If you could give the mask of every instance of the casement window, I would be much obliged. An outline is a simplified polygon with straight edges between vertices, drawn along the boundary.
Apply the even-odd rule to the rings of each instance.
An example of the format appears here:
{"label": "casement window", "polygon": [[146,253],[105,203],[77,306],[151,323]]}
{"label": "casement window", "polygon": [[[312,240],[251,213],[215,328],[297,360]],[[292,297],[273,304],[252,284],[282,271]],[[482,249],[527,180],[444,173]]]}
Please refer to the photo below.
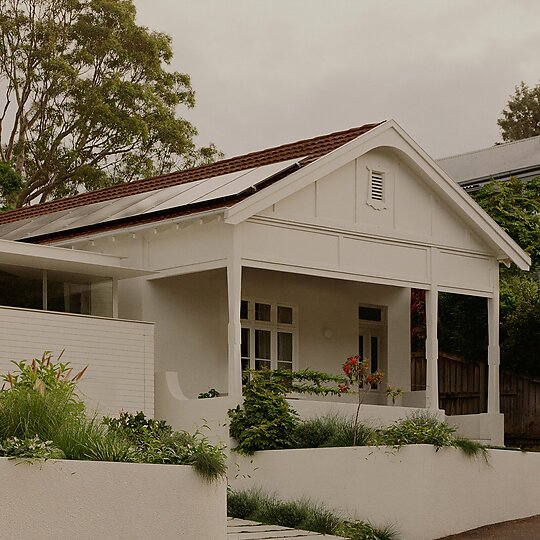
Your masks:
{"label": "casement window", "polygon": [[[386,361],[386,340],[387,334],[386,309],[380,306],[360,305],[358,310],[359,324],[359,337],[358,352],[360,356],[368,359],[370,373],[379,370],[385,371]],[[372,387],[377,389],[377,384]]]}
{"label": "casement window", "polygon": [[243,299],[241,303],[241,348],[242,370],[251,369],[294,369],[296,365],[297,333],[297,310],[293,306],[250,299]]}

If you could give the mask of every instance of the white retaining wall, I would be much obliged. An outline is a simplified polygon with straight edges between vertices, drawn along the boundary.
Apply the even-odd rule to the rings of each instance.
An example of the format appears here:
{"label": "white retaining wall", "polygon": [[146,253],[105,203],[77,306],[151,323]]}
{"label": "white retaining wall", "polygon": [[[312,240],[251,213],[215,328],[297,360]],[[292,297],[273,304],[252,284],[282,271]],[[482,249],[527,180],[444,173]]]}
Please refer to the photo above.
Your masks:
{"label": "white retaining wall", "polygon": [[403,540],[431,540],[488,524],[540,514],[540,453],[527,453],[505,450],[489,450],[489,464],[482,458],[468,458],[456,449],[447,448],[437,451],[431,445],[413,445],[397,450],[386,447],[358,447],[263,451],[247,457],[235,455],[238,466],[238,474],[228,480],[234,489],[256,487],[278,494],[281,499],[309,498],[350,516],[368,520],[377,525],[395,524]]}
{"label": "white retaining wall", "polygon": [[153,538],[163,540],[226,540],[226,486],[224,481],[209,483],[202,480],[190,466],[70,461],[65,460],[27,463],[0,457],[0,472],[2,487],[0,504],[4,518],[0,526],[1,538],[56,540],[94,540],[98,539],[145,540]]}
{"label": "white retaining wall", "polygon": [[30,360],[35,357],[41,357],[44,351],[51,351],[55,359],[63,349],[62,362],[69,362],[75,373],[88,365],[87,371],[78,386],[79,393],[85,400],[90,408],[98,408],[101,413],[115,415],[121,410],[133,412],[141,410],[152,417],[154,410],[154,325],[149,323],[35,310],[1,307],[0,312],[0,375],[17,369],[10,361]]}

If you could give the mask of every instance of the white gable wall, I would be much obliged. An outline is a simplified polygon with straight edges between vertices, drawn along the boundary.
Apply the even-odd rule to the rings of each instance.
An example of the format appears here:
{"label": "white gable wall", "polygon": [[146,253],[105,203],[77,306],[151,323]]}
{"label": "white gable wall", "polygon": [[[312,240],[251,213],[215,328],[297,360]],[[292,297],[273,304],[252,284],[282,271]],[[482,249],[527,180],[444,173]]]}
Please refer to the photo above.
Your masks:
{"label": "white gable wall", "polygon": [[[263,261],[360,275],[369,281],[410,284],[427,288],[435,281],[443,288],[488,296],[492,293],[495,280],[493,250],[473,233],[470,226],[456,215],[417,173],[413,171],[397,151],[386,148],[377,148],[336,170],[261,212],[243,224],[244,257],[259,263]],[[385,209],[376,209],[368,204],[369,169],[385,172]]]}

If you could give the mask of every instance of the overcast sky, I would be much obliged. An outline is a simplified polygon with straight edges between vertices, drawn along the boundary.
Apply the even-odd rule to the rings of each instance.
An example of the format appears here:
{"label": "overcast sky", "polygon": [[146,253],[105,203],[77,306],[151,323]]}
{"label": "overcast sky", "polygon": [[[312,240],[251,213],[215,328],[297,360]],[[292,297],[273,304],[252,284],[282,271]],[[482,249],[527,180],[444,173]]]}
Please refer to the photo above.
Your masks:
{"label": "overcast sky", "polygon": [[540,82],[540,0],[133,0],[138,10],[138,23],[172,35],[174,51],[173,68],[190,74],[197,98],[196,109],[178,111],[198,128],[200,144],[215,143],[228,157],[371,122],[394,118],[431,155],[436,158],[489,146],[501,139],[497,120],[515,86],[522,80],[532,86]]}

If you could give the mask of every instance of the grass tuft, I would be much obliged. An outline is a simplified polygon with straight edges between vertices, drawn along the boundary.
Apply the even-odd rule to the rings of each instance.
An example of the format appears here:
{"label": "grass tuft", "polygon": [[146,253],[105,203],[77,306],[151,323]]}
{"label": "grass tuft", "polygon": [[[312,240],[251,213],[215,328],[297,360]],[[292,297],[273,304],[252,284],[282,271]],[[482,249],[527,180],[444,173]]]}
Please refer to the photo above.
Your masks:
{"label": "grass tuft", "polygon": [[314,503],[306,499],[287,501],[283,501],[258,489],[235,491],[229,489],[227,499],[227,516],[243,519],[247,519],[263,523],[293,528],[315,532],[322,534],[340,535],[355,540],[398,540],[396,529],[390,526],[379,528],[363,521],[345,521],[322,505]]}

